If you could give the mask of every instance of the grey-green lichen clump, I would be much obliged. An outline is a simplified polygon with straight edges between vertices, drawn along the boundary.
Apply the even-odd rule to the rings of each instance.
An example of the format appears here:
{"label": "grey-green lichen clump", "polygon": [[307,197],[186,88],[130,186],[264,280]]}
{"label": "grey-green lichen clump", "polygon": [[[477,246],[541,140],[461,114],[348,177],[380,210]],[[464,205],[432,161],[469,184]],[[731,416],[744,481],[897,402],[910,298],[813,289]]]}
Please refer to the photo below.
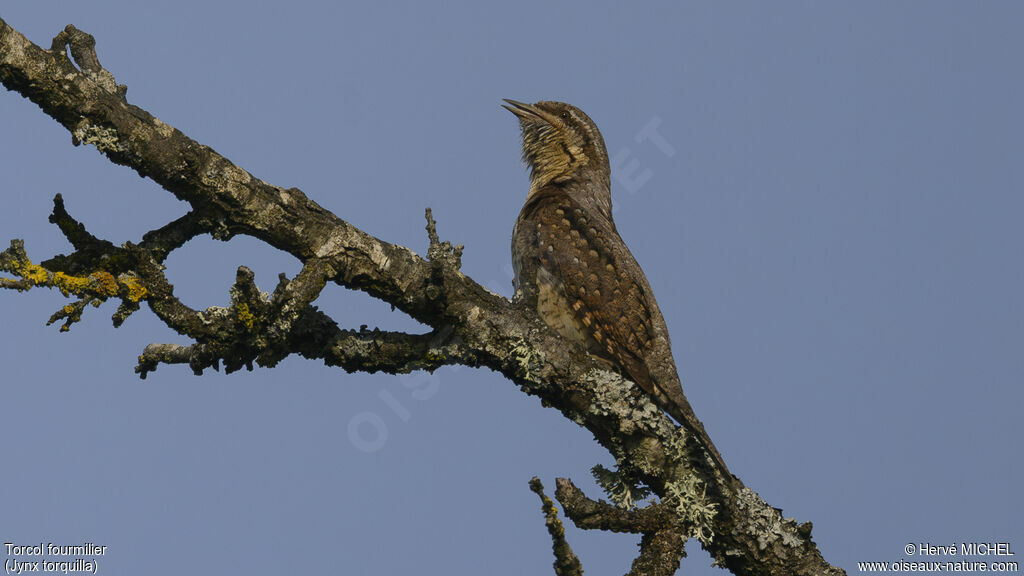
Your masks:
{"label": "grey-green lichen clump", "polygon": [[543,354],[538,352],[524,340],[520,338],[516,340],[512,348],[512,354],[517,366],[517,371],[525,380],[532,380],[535,372],[545,361]]}
{"label": "grey-green lichen clump", "polygon": [[[684,525],[690,527],[687,536],[696,538],[704,544],[710,543],[713,536],[713,522],[717,512],[717,505],[708,498],[706,492],[706,484],[696,475],[687,471],[666,485],[666,494],[665,501],[673,506]],[[681,427],[670,442],[671,460],[682,462],[687,459],[685,431]]]}
{"label": "grey-green lichen clump", "polygon": [[637,501],[648,497],[651,493],[649,488],[638,483],[633,479],[617,470],[610,470],[599,464],[591,469],[592,474],[597,482],[615,505],[628,510],[635,508]]}
{"label": "grey-green lichen clump", "polygon": [[658,430],[659,426],[667,425],[668,421],[664,413],[648,399],[637,402],[638,398],[630,393],[634,388],[627,385],[625,380],[618,373],[602,370],[593,370],[587,377],[587,385],[594,391],[595,399],[592,409],[602,417],[613,413],[621,424],[620,435],[631,435],[640,431]]}
{"label": "grey-green lichen clump", "polygon": [[72,132],[73,142],[76,145],[83,144],[93,144],[100,152],[107,153],[125,153],[128,149],[120,140],[118,131],[114,128],[97,125],[87,120],[82,120],[75,128]]}
{"label": "grey-green lichen clump", "polygon": [[[779,544],[788,548],[798,548],[805,543],[795,535],[799,534],[799,526],[794,518],[783,518],[779,510],[769,507],[757,493],[746,487],[737,491],[737,508],[744,512],[744,524],[739,527],[746,533],[756,535],[760,550],[765,550],[774,545]],[[806,524],[808,535],[810,523]]]}

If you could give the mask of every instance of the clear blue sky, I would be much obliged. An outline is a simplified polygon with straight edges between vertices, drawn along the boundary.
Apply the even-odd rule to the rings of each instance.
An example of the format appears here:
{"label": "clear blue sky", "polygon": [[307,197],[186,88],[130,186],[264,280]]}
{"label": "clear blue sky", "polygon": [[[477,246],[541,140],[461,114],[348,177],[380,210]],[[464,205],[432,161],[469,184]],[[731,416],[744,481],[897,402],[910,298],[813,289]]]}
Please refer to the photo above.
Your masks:
{"label": "clear blue sky", "polygon": [[[466,245],[464,272],[500,293],[511,294],[510,232],[528,186],[515,118],[499,107],[501,98],[562,100],[578,105],[596,120],[618,165],[613,190],[618,228],[644,267],[667,319],[686,392],[734,472],[786,516],[814,523],[814,537],[826,558],[854,574],[857,561],[898,561],[908,542],[1007,541],[1024,553],[1021,404],[1024,399],[1024,75],[1024,7],[1016,2],[662,3],[385,4],[205,2],[170,3],[4,2],[0,17],[43,46],[68,22],[96,35],[100,60],[128,88],[128,99],[271,183],[299,187],[331,211],[379,237],[424,252],[423,208],[432,206],[443,238]],[[109,324],[114,305],[93,310],[67,335],[42,324],[64,301],[57,292],[0,293],[3,462],[0,537],[4,542],[108,545],[101,574],[551,574],[550,543],[528,478],[569,476],[597,497],[588,469],[611,461],[588,434],[493,373],[465,368],[402,377],[350,375],[295,358],[272,370],[194,377],[186,367],[162,367],[143,382],[132,374],[136,356],[149,342],[184,342],[143,309],[117,331]],[[66,131],[16,93],[0,95],[0,228],[4,239],[23,238],[36,261],[70,249],[46,218],[56,192],[93,233],[121,244],[182,214],[186,207],[147,180],[72,142]],[[167,269],[179,295],[195,308],[224,304],[238,264],[252,267],[265,291],[299,267],[290,258],[246,238],[223,244],[203,237],[172,256]],[[414,322],[365,296],[330,286],[317,303],[344,325],[418,330]],[[637,538],[568,529],[588,574],[623,574],[635,554]],[[686,574],[721,574],[692,541]],[[652,125],[658,138],[637,137]]]}

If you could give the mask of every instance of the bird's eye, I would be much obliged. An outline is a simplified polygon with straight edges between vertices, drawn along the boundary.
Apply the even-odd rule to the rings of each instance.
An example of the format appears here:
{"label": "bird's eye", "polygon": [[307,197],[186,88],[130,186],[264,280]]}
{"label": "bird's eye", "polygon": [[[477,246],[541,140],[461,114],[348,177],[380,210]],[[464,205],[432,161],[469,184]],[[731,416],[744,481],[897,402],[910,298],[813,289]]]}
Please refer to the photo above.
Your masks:
{"label": "bird's eye", "polygon": [[563,119],[567,119],[568,117],[568,113],[566,112],[562,112],[560,116]]}

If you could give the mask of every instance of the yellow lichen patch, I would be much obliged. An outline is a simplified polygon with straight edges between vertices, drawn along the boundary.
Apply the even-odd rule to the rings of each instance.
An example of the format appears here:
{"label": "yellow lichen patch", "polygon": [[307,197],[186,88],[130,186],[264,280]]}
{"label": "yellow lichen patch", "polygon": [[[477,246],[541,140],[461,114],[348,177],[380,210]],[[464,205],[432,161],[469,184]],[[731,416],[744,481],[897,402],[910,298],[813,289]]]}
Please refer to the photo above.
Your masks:
{"label": "yellow lichen patch", "polygon": [[18,258],[8,270],[37,286],[58,288],[65,297],[73,295],[91,297],[94,305],[98,306],[101,301],[118,296],[124,293],[123,297],[133,302],[138,302],[148,297],[148,290],[134,273],[125,273],[116,278],[107,270],[97,270],[85,276],[68,274],[60,271],[52,272],[42,266],[33,263],[27,258]]}
{"label": "yellow lichen patch", "polygon": [[24,265],[15,270],[14,271],[26,279],[31,281],[36,284],[46,284],[49,279],[49,274],[47,270],[41,266],[33,264],[30,260],[26,260]]}
{"label": "yellow lichen patch", "polygon": [[55,272],[49,284],[59,289],[65,297],[70,294],[82,294],[89,286],[89,282],[88,278],[73,276],[60,272]]}
{"label": "yellow lichen patch", "polygon": [[247,304],[243,303],[236,304],[237,320],[249,330],[253,329],[255,322],[255,317],[251,312]]}
{"label": "yellow lichen patch", "polygon": [[123,286],[127,289],[127,298],[133,302],[138,302],[143,299],[148,295],[148,290],[134,275],[122,274],[118,279]]}
{"label": "yellow lichen patch", "polygon": [[51,285],[51,274],[46,268],[32,263],[27,257],[21,258],[16,257],[9,270],[22,278],[31,282],[35,285],[40,285],[42,286]]}
{"label": "yellow lichen patch", "polygon": [[445,355],[428,351],[425,355],[424,359],[428,362],[434,363],[435,362],[442,362],[446,359]]}
{"label": "yellow lichen patch", "polygon": [[118,283],[114,276],[108,272],[104,271],[98,271],[89,275],[90,285],[104,296],[110,297],[118,295],[119,290]]}
{"label": "yellow lichen patch", "polygon": [[71,275],[61,272],[54,273],[51,281],[51,285],[61,290],[64,295],[72,294],[83,295],[89,292],[101,298],[108,298],[117,296],[119,289],[117,281],[108,271],[97,271],[84,277]]}

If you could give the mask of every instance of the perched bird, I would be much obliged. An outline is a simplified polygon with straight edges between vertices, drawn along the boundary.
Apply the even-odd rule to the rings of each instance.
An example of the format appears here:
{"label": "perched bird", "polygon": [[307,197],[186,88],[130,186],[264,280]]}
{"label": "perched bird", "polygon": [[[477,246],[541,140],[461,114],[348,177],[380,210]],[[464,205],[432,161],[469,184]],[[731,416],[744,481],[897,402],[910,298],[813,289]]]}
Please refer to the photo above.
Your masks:
{"label": "perched bird", "polygon": [[536,310],[541,319],[566,340],[581,346],[638,384],[656,403],[699,439],[724,473],[729,471],[684,396],[672,354],[668,330],[645,275],[618,233],[613,220],[609,160],[602,135],[592,120],[579,109],[566,103],[543,101],[531,105],[507,99],[503,106],[518,117],[522,131],[523,160],[530,168],[530,189],[513,231],[512,250],[516,302]]}

